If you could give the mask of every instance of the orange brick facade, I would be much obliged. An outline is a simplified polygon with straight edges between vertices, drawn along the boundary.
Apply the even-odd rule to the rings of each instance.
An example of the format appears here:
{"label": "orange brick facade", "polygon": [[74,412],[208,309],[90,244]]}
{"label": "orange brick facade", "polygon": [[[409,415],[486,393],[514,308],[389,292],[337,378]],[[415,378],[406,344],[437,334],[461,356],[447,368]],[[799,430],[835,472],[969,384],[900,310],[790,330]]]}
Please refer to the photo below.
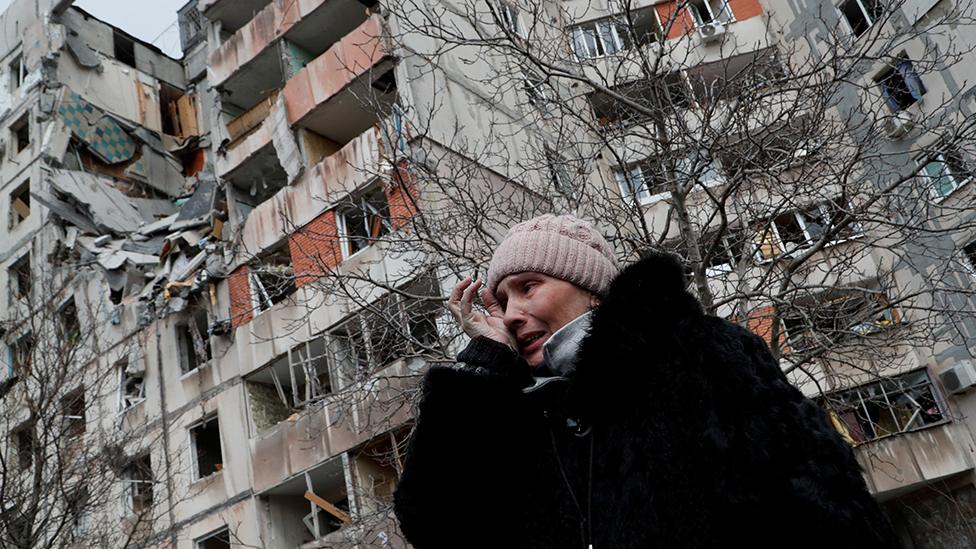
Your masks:
{"label": "orange brick facade", "polygon": [[386,192],[389,207],[391,224],[394,230],[398,230],[404,227],[417,212],[416,201],[417,196],[415,183],[407,168],[406,162],[401,162],[394,172],[391,183]]}
{"label": "orange brick facade", "polygon": [[289,239],[289,247],[295,279],[296,287],[301,287],[330,272],[342,262],[342,256],[336,214],[334,209],[321,214],[303,227],[297,230]]}
{"label": "orange brick facade", "polygon": [[249,322],[253,319],[254,314],[249,281],[249,270],[248,266],[244,265],[232,272],[228,279],[230,299],[231,318],[230,318],[232,326],[236,328]]}
{"label": "orange brick facade", "polygon": [[[760,336],[772,348],[773,319],[775,314],[775,308],[771,306],[757,308],[749,312],[748,318],[746,322],[747,329]],[[779,341],[783,343],[784,335],[782,329],[779,330]]]}

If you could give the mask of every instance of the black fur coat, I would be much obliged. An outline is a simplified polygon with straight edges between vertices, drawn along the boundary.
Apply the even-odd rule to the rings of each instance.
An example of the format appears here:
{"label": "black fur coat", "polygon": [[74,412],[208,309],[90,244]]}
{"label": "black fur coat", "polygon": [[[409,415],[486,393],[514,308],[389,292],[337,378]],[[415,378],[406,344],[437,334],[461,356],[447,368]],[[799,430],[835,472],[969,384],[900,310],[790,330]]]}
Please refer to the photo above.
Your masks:
{"label": "black fur coat", "polygon": [[735,324],[703,314],[695,298],[685,291],[680,267],[669,257],[655,254],[623,270],[594,314],[574,378],[531,393],[521,391],[532,382],[527,365],[504,346],[478,338],[460,356],[461,368],[434,367],[425,377],[417,424],[395,499],[395,508],[403,533],[416,549],[536,549],[586,548],[591,542],[595,549],[666,548],[896,548],[887,520],[867,491],[851,448],[840,438],[821,409],[790,385],[763,340]]}

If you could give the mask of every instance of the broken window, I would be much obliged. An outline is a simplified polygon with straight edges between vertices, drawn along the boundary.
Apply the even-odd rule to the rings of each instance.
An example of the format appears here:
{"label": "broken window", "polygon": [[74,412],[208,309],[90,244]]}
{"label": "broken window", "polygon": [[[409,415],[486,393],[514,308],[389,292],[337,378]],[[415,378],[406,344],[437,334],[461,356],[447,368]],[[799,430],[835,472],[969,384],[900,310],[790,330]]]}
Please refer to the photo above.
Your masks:
{"label": "broken window", "polygon": [[347,258],[369,246],[384,235],[392,231],[389,208],[385,191],[382,184],[376,184],[358,195],[350,197],[354,205],[340,209],[338,219],[343,255]]}
{"label": "broken window", "polygon": [[976,240],[975,240],[965,245],[962,249],[962,253],[965,265],[972,275],[976,278]]}
{"label": "broken window", "polygon": [[77,537],[83,537],[88,533],[91,527],[92,515],[91,515],[89,494],[87,488],[81,487],[70,492],[65,499],[66,505],[66,510],[71,521],[71,526],[73,534]]}
{"label": "broken window", "polygon": [[333,458],[304,473],[297,476],[274,488],[265,496],[268,508],[278,528],[293,533],[293,545],[301,545],[318,540],[352,523],[349,513],[349,503],[347,491],[346,456],[342,455]]}
{"label": "broken window", "polygon": [[9,213],[8,228],[12,228],[18,225],[29,217],[31,211],[30,184],[29,180],[24,182],[10,193]]}
{"label": "broken window", "polygon": [[[840,224],[849,222],[850,213],[837,200],[829,200],[799,210],[787,212],[773,218],[754,223],[754,241],[760,260],[769,260],[783,254],[792,253],[799,249],[814,245],[822,238],[824,234]],[[861,230],[856,223],[850,222],[842,229],[837,230],[832,236],[831,242],[837,242],[857,235]]]}
{"label": "broken window", "polygon": [[217,415],[207,419],[190,429],[191,452],[193,463],[194,480],[200,479],[222,470],[223,462],[219,424]]}
{"label": "broken window", "polygon": [[61,403],[62,418],[65,438],[73,439],[78,438],[84,435],[86,426],[84,388],[79,388],[62,398]]}
{"label": "broken window", "polygon": [[893,113],[906,109],[922,99],[927,90],[913,66],[911,61],[903,59],[880,76],[877,81],[886,103]]}
{"label": "broken window", "polygon": [[150,454],[133,459],[123,472],[123,487],[128,511],[132,514],[141,515],[150,511],[153,503],[154,483],[152,472]]}
{"label": "broken window", "polygon": [[614,168],[614,175],[622,196],[628,200],[635,200],[639,203],[645,203],[651,196],[666,192],[668,188],[666,178],[660,163],[655,159],[650,158],[644,161],[632,164],[624,168]]}
{"label": "broken window", "polygon": [[246,380],[250,401],[253,421],[259,431],[272,426],[285,419],[295,410],[322,399],[333,392],[333,384],[326,347],[326,340],[324,336],[320,336],[291,348],[286,354],[275,359],[266,367],[250,375]]}
{"label": "broken window", "polygon": [[729,227],[722,231],[716,229],[705,232],[701,238],[701,250],[703,262],[706,270],[714,273],[731,271],[743,258],[743,254],[746,244],[746,235],[741,229]]}
{"label": "broken window", "polygon": [[927,371],[923,369],[890,378],[842,392],[826,395],[821,401],[834,420],[835,426],[850,443],[858,444],[891,435],[908,432],[945,421],[945,415]]}
{"label": "broken window", "polygon": [[568,166],[568,162],[565,157],[554,150],[546,147],[545,152],[549,180],[554,190],[563,194],[568,194],[572,193],[574,185]]}
{"label": "broken window", "polygon": [[968,183],[972,176],[970,170],[959,154],[955,151],[945,151],[938,153],[919,163],[919,176],[925,180],[931,195],[935,200],[942,200],[960,187]]}
{"label": "broken window", "polygon": [[34,456],[38,449],[34,423],[27,423],[14,430],[12,437],[15,446],[18,468],[23,471],[31,468],[34,462]]}
{"label": "broken window", "polygon": [[845,0],[838,7],[839,11],[847,22],[853,34],[858,37],[865,33],[882,15],[884,10],[884,4],[879,0]]}
{"label": "broken window", "polygon": [[159,101],[163,133],[179,137],[186,137],[199,135],[194,97],[179,89],[160,82]]}
{"label": "broken window", "polygon": [[498,19],[501,26],[512,34],[522,36],[521,22],[519,15],[519,11],[515,4],[507,0],[497,0],[495,4],[495,14]]}
{"label": "broken window", "polygon": [[123,359],[117,365],[120,377],[119,412],[123,411],[142,402],[145,398],[145,392],[144,371],[131,367],[128,359]]}
{"label": "broken window", "polygon": [[260,311],[265,311],[294,293],[296,289],[294,272],[288,242],[286,241],[273,251],[261,257],[258,263],[250,268],[251,283]]}
{"label": "broken window", "polygon": [[117,30],[114,33],[114,55],[115,59],[122,63],[134,68],[136,67],[135,46],[134,39]]}
{"label": "broken window", "polygon": [[391,432],[380,436],[365,445],[356,453],[353,461],[360,498],[359,507],[367,513],[380,511],[384,507],[392,504],[398,478],[402,472],[402,459],[403,449],[401,445],[406,438],[408,429],[397,432]]}
{"label": "broken window", "polygon": [[26,334],[17,339],[10,348],[12,369],[14,374],[19,377],[27,375],[31,370],[35,342],[32,332],[27,332]]}
{"label": "broken window", "polygon": [[782,314],[783,325],[788,343],[793,352],[801,352],[819,348],[827,349],[836,344],[856,336],[864,336],[881,331],[894,326],[901,322],[901,312],[891,304],[887,296],[877,290],[863,289],[830,294],[805,302],[799,301],[791,305],[790,309]]}
{"label": "broken window", "polygon": [[26,77],[26,69],[24,63],[23,56],[19,54],[8,64],[8,89],[12,92],[16,91],[23,83]]}
{"label": "broken window", "polygon": [[19,153],[29,147],[31,142],[30,113],[26,112],[10,126],[10,130],[11,140],[13,144],[15,153]]}
{"label": "broken window", "polygon": [[33,277],[31,274],[31,254],[28,252],[19,259],[13,263],[7,271],[7,276],[10,286],[10,291],[11,301],[19,299],[28,300],[31,298]]}
{"label": "broken window", "polygon": [[208,332],[208,316],[207,311],[203,306],[192,307],[188,313],[187,318],[176,324],[176,331],[181,371],[187,373],[208,364],[212,357],[212,352]]}
{"label": "broken window", "polygon": [[81,331],[77,308],[73,297],[62,305],[58,312],[58,335],[60,339],[62,347],[69,347],[75,345],[80,341]]}
{"label": "broken window", "polygon": [[578,59],[589,59],[612,55],[657,41],[662,33],[653,8],[646,8],[608,19],[592,21],[571,27],[569,31],[573,51]]}
{"label": "broken window", "polygon": [[230,533],[228,527],[224,527],[195,541],[195,549],[230,549]]}
{"label": "broken window", "polygon": [[525,71],[523,82],[523,89],[530,104],[545,111],[548,107],[550,99],[547,93],[547,81],[536,73],[532,71]]}
{"label": "broken window", "polygon": [[409,356],[423,355],[440,345],[436,321],[441,312],[438,306],[439,286],[433,276],[423,276],[401,288],[402,294],[389,294],[377,300],[358,313],[328,331],[329,353],[332,360],[332,371],[347,383],[362,380],[391,361]]}
{"label": "broken window", "polygon": [[728,23],[733,20],[733,16],[727,0],[691,0],[689,3],[689,8],[696,23],[696,27],[713,22],[724,23]]}

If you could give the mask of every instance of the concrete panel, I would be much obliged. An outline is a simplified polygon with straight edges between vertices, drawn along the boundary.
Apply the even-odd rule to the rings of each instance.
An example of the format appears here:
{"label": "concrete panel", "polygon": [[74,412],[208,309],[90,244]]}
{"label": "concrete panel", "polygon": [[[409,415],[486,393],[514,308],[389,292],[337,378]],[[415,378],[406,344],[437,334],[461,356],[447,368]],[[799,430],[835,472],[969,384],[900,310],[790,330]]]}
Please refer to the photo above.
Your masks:
{"label": "concrete panel", "polygon": [[285,444],[286,438],[282,429],[282,423],[279,426],[271,429],[261,436],[250,440],[250,445],[253,481],[253,488],[255,492],[260,492],[268,489],[278,484],[290,476],[290,470],[288,462],[288,450]]}

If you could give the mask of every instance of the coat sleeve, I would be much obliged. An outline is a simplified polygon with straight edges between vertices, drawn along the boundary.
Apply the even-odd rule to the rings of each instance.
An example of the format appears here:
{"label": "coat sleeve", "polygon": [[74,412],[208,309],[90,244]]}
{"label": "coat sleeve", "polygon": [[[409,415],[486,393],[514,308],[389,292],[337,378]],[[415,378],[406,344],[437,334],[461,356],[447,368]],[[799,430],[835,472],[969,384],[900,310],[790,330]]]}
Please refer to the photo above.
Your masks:
{"label": "coat sleeve", "polygon": [[395,494],[395,512],[405,537],[416,549],[433,549],[467,547],[515,547],[512,537],[518,535],[517,498],[512,497],[521,482],[520,452],[524,452],[525,430],[524,404],[521,388],[531,382],[528,367],[506,346],[478,337],[457,357],[466,364],[460,368],[434,367],[425,376],[415,430],[408,448],[403,472]]}
{"label": "coat sleeve", "polygon": [[[773,539],[788,536],[798,528],[805,532],[802,547],[855,547],[865,549],[897,547],[890,524],[867,488],[851,446],[842,439],[821,407],[805,396],[789,382],[764,340],[742,327],[714,317],[706,317],[704,331],[713,343],[705,346],[703,365],[715,382],[709,384],[711,412],[703,440],[722,456],[719,476],[734,508],[749,516],[767,516],[771,527],[763,533]],[[728,516],[735,522],[736,512],[731,510]]]}

